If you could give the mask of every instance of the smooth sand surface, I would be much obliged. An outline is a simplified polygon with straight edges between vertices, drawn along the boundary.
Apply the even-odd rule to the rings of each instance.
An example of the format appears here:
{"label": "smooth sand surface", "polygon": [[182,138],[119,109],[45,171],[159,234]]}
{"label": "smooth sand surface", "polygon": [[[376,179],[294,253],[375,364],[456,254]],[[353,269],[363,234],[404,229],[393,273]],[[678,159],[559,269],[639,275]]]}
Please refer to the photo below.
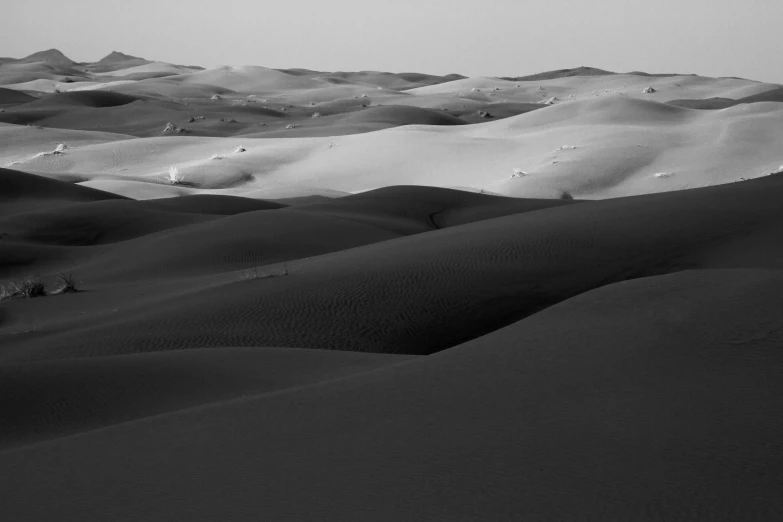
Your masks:
{"label": "smooth sand surface", "polygon": [[781,86],[742,79],[612,72],[583,67],[512,79],[372,71],[323,71],[242,66],[207,69],[154,61],[114,51],[96,63],[78,63],[53,49],[24,58],[0,60],[0,521],[485,520],[781,520],[783,319],[783,118]]}
{"label": "smooth sand surface", "polygon": [[[0,452],[0,466],[15,473],[3,474],[4,510],[14,520],[144,519],[255,520],[260,516],[276,520],[400,520],[405,519],[460,520],[578,519],[587,520],[776,519],[783,509],[777,481],[781,464],[780,419],[781,315],[772,304],[783,290],[778,270],[690,271],[614,285],[588,293],[497,332],[439,354],[317,384],[270,393],[250,391],[244,396]],[[25,366],[30,385],[79,362]],[[174,405],[189,376],[176,378],[175,359],[158,367],[172,385]],[[134,380],[140,398],[112,416],[139,415],[146,394],[157,390]],[[199,387],[220,398],[243,387],[240,377],[227,390],[223,380]],[[60,417],[70,427],[90,423],[89,412],[65,410]],[[129,357],[120,377],[128,380],[145,362]],[[47,401],[59,388],[54,377],[47,388],[34,388]],[[117,359],[98,360],[93,365],[117,365]],[[96,378],[81,385],[101,388]],[[42,437],[32,423],[23,427]],[[191,367],[201,363],[194,351]],[[98,410],[100,399],[86,403]],[[85,393],[69,385],[68,393]]]}

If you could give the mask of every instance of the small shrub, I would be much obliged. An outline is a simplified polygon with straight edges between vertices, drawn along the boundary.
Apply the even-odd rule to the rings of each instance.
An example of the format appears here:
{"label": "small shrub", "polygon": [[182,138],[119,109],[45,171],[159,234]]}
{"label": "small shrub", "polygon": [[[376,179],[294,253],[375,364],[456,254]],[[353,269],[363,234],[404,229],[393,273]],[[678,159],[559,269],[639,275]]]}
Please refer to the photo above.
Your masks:
{"label": "small shrub", "polygon": [[287,264],[284,264],[283,267],[282,272],[259,272],[258,268],[247,269],[241,273],[238,277],[238,281],[244,281],[276,277],[285,276],[290,275],[290,270]]}
{"label": "small shrub", "polygon": [[12,298],[13,296],[10,283],[9,285],[4,285],[0,286],[0,301],[8,300]]}
{"label": "small shrub", "polygon": [[238,277],[238,281],[244,281],[253,280],[259,278],[259,274],[257,268],[249,269],[242,272]]}
{"label": "small shrub", "polygon": [[30,276],[17,281],[11,281],[0,290],[0,300],[19,298],[32,298],[44,296],[46,295],[44,283],[40,276]]}
{"label": "small shrub", "polygon": [[225,158],[225,156],[223,155],[217,154],[213,154],[210,159],[213,160],[221,160]]}
{"label": "small shrub", "polygon": [[69,147],[62,143],[58,143],[54,150],[50,151],[40,152],[34,155],[33,158],[37,158],[45,156],[54,155],[60,155],[65,154],[65,150]]}
{"label": "small shrub", "polygon": [[238,146],[234,151],[234,153],[241,153],[246,152],[246,149],[244,147],[240,146]]}
{"label": "small shrub", "polygon": [[51,294],[54,295],[69,293],[75,293],[79,291],[77,287],[77,283],[72,273],[70,272],[64,272],[57,275],[59,283],[58,288]]}
{"label": "small shrub", "polygon": [[184,184],[185,180],[183,175],[176,166],[171,166],[167,174],[167,181],[172,184],[176,185],[180,184]]}

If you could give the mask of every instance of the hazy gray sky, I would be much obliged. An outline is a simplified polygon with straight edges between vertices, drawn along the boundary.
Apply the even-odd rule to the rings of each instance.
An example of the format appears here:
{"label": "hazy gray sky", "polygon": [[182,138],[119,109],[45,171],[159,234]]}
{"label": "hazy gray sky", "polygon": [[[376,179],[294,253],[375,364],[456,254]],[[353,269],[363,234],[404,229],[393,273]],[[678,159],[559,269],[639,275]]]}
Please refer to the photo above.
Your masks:
{"label": "hazy gray sky", "polygon": [[212,67],[219,65],[262,65],[275,68],[300,67],[322,70],[383,70],[395,72],[461,73],[470,76],[523,75],[547,70],[587,65],[617,71],[679,72],[716,76],[737,76],[783,83],[780,27],[783,22],[783,0],[390,0],[383,2],[368,0],[120,0],[11,0],[4,10],[0,42],[0,56],[20,57],[54,46],[76,61],[94,61],[114,50],[150,59]]}

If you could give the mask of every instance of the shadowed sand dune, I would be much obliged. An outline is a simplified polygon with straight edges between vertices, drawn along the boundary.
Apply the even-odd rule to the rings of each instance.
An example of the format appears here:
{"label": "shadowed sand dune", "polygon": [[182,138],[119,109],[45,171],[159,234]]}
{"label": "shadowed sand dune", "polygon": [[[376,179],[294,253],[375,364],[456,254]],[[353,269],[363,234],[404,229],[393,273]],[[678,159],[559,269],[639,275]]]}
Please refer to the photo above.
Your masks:
{"label": "shadowed sand dune", "polygon": [[421,125],[444,126],[463,125],[468,122],[448,113],[422,108],[406,106],[378,106],[359,111],[325,116],[318,112],[319,117],[302,122],[293,129],[267,130],[262,132],[245,134],[248,138],[278,138],[335,136],[357,134],[375,131],[407,125]]}
{"label": "shadowed sand dune", "polygon": [[[412,357],[276,348],[214,348],[164,352],[148,354],[0,366],[0,377],[3,383],[0,395],[0,419],[7,429],[0,433],[0,450],[13,446],[61,437],[135,419],[220,401],[292,388],[363,372],[407,360]],[[79,375],[78,383],[74,383],[73,375]]]}
{"label": "shadowed sand dune", "polygon": [[122,196],[43,177],[7,169],[0,169],[0,215],[5,215],[33,211],[42,207],[53,208],[73,203],[124,199]]}
{"label": "shadowed sand dune", "polygon": [[[780,268],[783,256],[778,232],[783,214],[779,202],[782,178],[768,178],[704,189],[557,206],[403,237],[399,236],[426,228],[417,222],[415,202],[409,216],[395,215],[393,203],[384,211],[369,210],[361,222],[350,200],[341,216],[338,203],[325,210],[338,216],[293,209],[252,212],[158,233],[114,245],[79,247],[28,244],[10,239],[0,244],[15,273],[31,272],[39,264],[51,272],[70,267],[97,291],[55,298],[71,302],[66,311],[54,298],[11,303],[0,332],[5,348],[0,355],[7,361],[112,354],[190,347],[267,345],[427,355],[484,334],[575,295],[612,282],[696,268]],[[148,284],[122,290],[131,281],[173,280],[190,277],[189,285]],[[258,265],[254,278],[231,271]],[[33,316],[39,324],[36,332],[22,335]],[[106,319],[104,309],[123,311]],[[400,201],[416,200],[400,192]]]}
{"label": "shadowed sand dune", "polygon": [[115,107],[137,102],[140,98],[119,93],[106,92],[100,91],[87,91],[85,92],[74,92],[58,93],[32,102],[27,104],[27,108],[36,108],[66,106],[90,107],[97,108]]}
{"label": "shadowed sand dune", "polygon": [[0,105],[13,105],[31,102],[37,99],[36,98],[27,94],[17,91],[9,89],[4,88],[0,88]]}
{"label": "shadowed sand dune", "polygon": [[767,90],[763,92],[734,100],[729,98],[694,99],[678,100],[673,100],[667,103],[682,107],[713,110],[726,108],[741,104],[750,103],[775,102],[783,102],[783,86],[778,88]]}
{"label": "shadowed sand dune", "polygon": [[319,520],[397,520],[414,518],[460,520],[519,520],[520,515],[541,519],[627,520],[709,518],[771,519],[783,510],[776,480],[781,464],[780,411],[780,314],[772,304],[783,290],[779,271],[738,270],[689,272],[612,285],[580,296],[497,332],[440,354],[290,391],[254,395],[123,424],[0,453],[0,466],[16,473],[0,477],[7,499],[4,509],[14,520],[170,519],[173,514],[193,520],[257,520],[259,515],[277,520],[298,520],[316,515]]}
{"label": "shadowed sand dune", "polygon": [[137,203],[143,208],[148,208],[170,212],[174,212],[221,215],[233,215],[245,212],[283,208],[288,206],[284,203],[245,198],[213,195],[194,195],[145,201]]}
{"label": "shadowed sand dune", "polygon": [[171,212],[140,207],[137,202],[126,200],[108,200],[106,201],[69,205],[65,207],[14,214],[0,219],[0,228],[6,240],[16,240],[25,242],[75,246],[114,243],[151,234],[158,231],[208,221],[209,217],[203,217],[193,213]]}
{"label": "shadowed sand dune", "polygon": [[296,210],[320,213],[366,223],[407,235],[479,221],[507,215],[515,214],[575,203],[568,200],[538,200],[509,198],[429,187],[397,186],[347,196],[324,203],[298,206]]}

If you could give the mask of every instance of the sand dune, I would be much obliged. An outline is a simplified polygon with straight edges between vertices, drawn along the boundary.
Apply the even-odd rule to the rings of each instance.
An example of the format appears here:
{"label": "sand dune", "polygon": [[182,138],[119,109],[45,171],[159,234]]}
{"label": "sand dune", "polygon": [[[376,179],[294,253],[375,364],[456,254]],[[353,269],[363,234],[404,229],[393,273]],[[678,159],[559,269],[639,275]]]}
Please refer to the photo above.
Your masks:
{"label": "sand dune", "polygon": [[174,75],[185,74],[193,72],[196,70],[163,62],[153,62],[145,64],[117,70],[101,73],[105,76],[124,77],[132,74],[145,73],[168,73]]}
{"label": "sand dune", "polygon": [[[678,76],[650,77],[631,74],[613,74],[615,75],[575,76],[542,80],[521,81],[492,78],[470,78],[414,89],[408,92],[412,94],[461,94],[465,96],[486,96],[490,95],[513,98],[519,101],[538,101],[555,97],[565,101],[573,95],[576,99],[599,96],[625,96],[660,101],[682,98],[705,98],[718,97],[741,98],[769,91],[781,87],[778,85],[731,78],[711,78],[696,76]],[[648,93],[642,92],[650,86],[656,92]],[[479,92],[471,91],[478,88]]]}
{"label": "sand dune", "polygon": [[458,75],[442,76],[432,75],[417,73],[394,73],[371,71],[363,71],[359,72],[336,72],[325,75],[318,73],[312,75],[322,80],[333,81],[340,80],[352,83],[357,83],[383,87],[384,89],[400,90],[404,90],[451,81],[462,78]]}
{"label": "sand dune", "polygon": [[[275,348],[215,348],[206,350],[188,350],[103,358],[77,359],[22,365],[0,365],[0,376],[4,384],[0,396],[0,418],[9,429],[0,433],[0,449],[61,437],[172,411],[196,407],[210,403],[293,388],[364,372],[407,360],[412,357]],[[79,373],[78,385],[73,384],[73,375]]]}
{"label": "sand dune", "polygon": [[[85,79],[85,74],[79,70],[67,65],[45,62],[34,62],[30,63],[20,62],[8,62],[0,64],[0,85],[4,86],[14,84],[31,84],[37,80],[61,80],[65,77],[69,77],[73,80]],[[12,87],[20,89],[25,87]]]}
{"label": "sand dune", "polygon": [[52,93],[88,87],[95,88],[103,83],[89,81],[74,83],[69,83],[63,82],[59,79],[37,79],[20,83],[13,83],[2,86],[5,88],[20,91],[38,93]]}
{"label": "sand dune", "polygon": [[268,68],[257,66],[245,66],[239,67],[225,66],[219,68],[201,71],[169,79],[186,83],[194,83],[220,87],[237,92],[247,92],[268,90],[313,88],[322,85],[317,81],[290,75]]}
{"label": "sand dune", "polygon": [[783,267],[783,109],[780,85],[738,79],[634,72],[622,75],[584,66],[517,78],[228,66],[211,69],[157,62],[114,51],[96,63],[78,63],[51,49],[21,60],[0,58],[0,425],[0,519],[17,520],[771,520],[782,519],[780,422]]}
{"label": "sand dune", "polygon": [[709,110],[722,109],[741,104],[765,102],[783,102],[783,86],[738,99],[724,98],[717,97],[708,99],[695,99],[673,100],[668,103],[676,106]]}
{"label": "sand dune", "polygon": [[293,129],[267,130],[262,132],[243,134],[250,138],[280,138],[321,137],[340,136],[370,132],[407,125],[433,125],[438,126],[463,125],[468,122],[448,113],[408,106],[385,105],[381,107],[374,107],[359,111],[338,113],[333,115],[324,115],[318,111],[319,117],[303,122]]}
{"label": "sand dune", "polygon": [[[319,520],[398,520],[408,518],[517,520],[521,512],[535,518],[585,519],[707,518],[765,518],[782,510],[776,482],[768,477],[781,455],[778,414],[780,406],[777,380],[768,378],[781,365],[774,343],[780,343],[779,313],[768,305],[783,289],[778,271],[711,271],[685,273],[610,286],[584,295],[489,336],[434,356],[282,393],[260,394],[138,421],[0,453],[0,465],[17,473],[0,479],[9,499],[4,509],[13,519],[54,518],[61,520],[127,517],[164,521],[174,513],[196,520],[256,520],[259,513],[278,520],[308,518],[317,512]],[[232,496],[233,502],[215,502],[216,490]],[[94,497],[116,499],[112,502],[82,502]],[[131,486],[137,495],[121,494]]]}
{"label": "sand dune", "polygon": [[[769,178],[702,189],[568,205],[540,209],[508,208],[512,215],[424,233],[424,211],[410,203],[418,197],[434,207],[458,209],[467,202],[455,192],[436,197],[402,191],[373,198],[383,206],[371,205],[361,218],[361,198],[354,205],[251,212],[102,247],[71,247],[25,244],[9,236],[3,247],[9,273],[28,273],[36,263],[53,273],[68,267],[99,285],[167,278],[206,276],[183,297],[180,286],[172,293],[147,285],[141,292],[144,297],[108,290],[102,294],[63,296],[75,303],[64,312],[47,300],[33,301],[5,320],[6,361],[164,350],[176,347],[210,347],[228,339],[233,346],[266,345],[414,354],[430,354],[493,330],[570,297],[611,282],[693,268],[779,268],[782,253],[777,232],[783,214],[779,205],[781,178]],[[41,333],[31,338],[15,335],[31,314],[41,319]],[[456,218],[496,199],[474,194],[469,208],[435,220]],[[264,277],[240,281],[236,270],[253,267]],[[124,311],[109,322],[100,319],[106,307]],[[408,214],[393,210],[410,204]],[[320,310],[316,317],[306,311]],[[152,314],[149,299],[156,303]]]}
{"label": "sand dune", "polygon": [[35,100],[36,98],[27,94],[10,89],[0,88],[0,105],[13,105],[30,102]]}
{"label": "sand dune", "polygon": [[64,105],[101,108],[108,107],[114,107],[128,104],[139,100],[139,98],[124,94],[107,92],[68,92],[66,93],[59,93],[53,96],[49,96],[29,103],[26,108],[33,108],[57,106]]}
{"label": "sand dune", "polygon": [[[471,189],[521,197],[544,198],[574,197],[601,198],[685,189],[765,176],[781,166],[783,158],[775,144],[780,141],[783,115],[779,103],[766,102],[740,105],[721,111],[690,110],[656,102],[619,97],[601,97],[554,106],[506,119],[468,126],[413,125],[351,136],[296,139],[298,130],[305,136],[318,133],[317,125],[284,130],[285,116],[278,123],[280,131],[269,136],[280,137],[289,131],[295,139],[261,140],[178,137],[155,138],[81,147],[59,157],[32,158],[14,167],[55,176],[77,173],[88,178],[145,180],[159,184],[170,166],[177,165],[186,177],[190,193],[219,190],[226,194],[265,197],[263,190],[293,184],[308,187],[296,196],[310,195],[318,189],[353,192],[397,184],[412,184]],[[361,130],[363,121],[381,123],[387,114],[404,124],[408,113],[388,106],[341,117],[342,132]],[[225,161],[210,160],[213,154],[226,154]],[[231,154],[240,145],[248,150],[241,154]],[[234,130],[253,128],[240,124]]]}
{"label": "sand dune", "polygon": [[465,224],[508,215],[521,213],[575,203],[573,200],[540,200],[509,198],[427,187],[399,186],[375,190],[348,196],[322,203],[297,207],[297,210],[320,213],[363,222],[407,235]]}
{"label": "sand dune", "polygon": [[32,211],[44,205],[49,208],[77,202],[98,201],[109,199],[124,199],[115,194],[78,186],[70,183],[6,169],[0,169],[0,211],[4,215]]}
{"label": "sand dune", "polygon": [[62,129],[40,128],[30,126],[12,125],[0,123],[0,166],[16,166],[11,164],[15,162],[21,163],[42,152],[53,152],[59,143],[64,143],[70,147],[75,147],[121,140],[130,139],[131,136],[104,132],[68,130]]}

